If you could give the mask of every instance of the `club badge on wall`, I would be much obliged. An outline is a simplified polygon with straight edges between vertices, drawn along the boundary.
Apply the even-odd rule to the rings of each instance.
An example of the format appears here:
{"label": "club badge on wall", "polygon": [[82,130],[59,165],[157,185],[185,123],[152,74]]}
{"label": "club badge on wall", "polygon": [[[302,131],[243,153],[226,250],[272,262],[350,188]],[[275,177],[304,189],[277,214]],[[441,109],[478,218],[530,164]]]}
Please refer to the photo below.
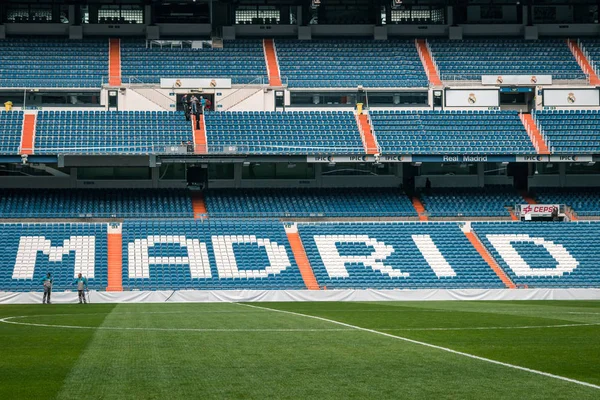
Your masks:
{"label": "club badge on wall", "polygon": [[476,104],[477,100],[477,99],[474,93],[470,93],[468,99],[468,103],[471,104]]}

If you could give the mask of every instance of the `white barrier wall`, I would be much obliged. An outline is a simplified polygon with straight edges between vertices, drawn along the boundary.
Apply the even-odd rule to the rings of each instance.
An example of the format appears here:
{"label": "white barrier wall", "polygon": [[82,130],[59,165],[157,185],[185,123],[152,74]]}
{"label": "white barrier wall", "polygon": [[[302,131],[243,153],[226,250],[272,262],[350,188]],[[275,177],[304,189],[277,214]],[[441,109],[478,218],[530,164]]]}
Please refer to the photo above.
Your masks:
{"label": "white barrier wall", "polygon": [[500,103],[499,89],[447,89],[445,92],[445,107],[465,107],[469,108],[488,107],[498,107]]}
{"label": "white barrier wall", "polygon": [[[348,290],[257,290],[201,291],[197,290],[181,291],[153,291],[103,292],[90,291],[89,295],[91,303],[150,303],[215,302],[284,302],[317,301],[321,302],[334,301],[460,301],[555,300],[600,300],[600,289],[462,289],[380,290],[371,289],[363,290]],[[42,302],[43,293],[26,293],[0,292],[0,304],[33,304]],[[54,291],[52,295],[53,304],[77,303],[77,292],[58,292]]]}
{"label": "white barrier wall", "polygon": [[600,90],[596,89],[544,89],[543,94],[543,106],[566,107],[600,106]]}

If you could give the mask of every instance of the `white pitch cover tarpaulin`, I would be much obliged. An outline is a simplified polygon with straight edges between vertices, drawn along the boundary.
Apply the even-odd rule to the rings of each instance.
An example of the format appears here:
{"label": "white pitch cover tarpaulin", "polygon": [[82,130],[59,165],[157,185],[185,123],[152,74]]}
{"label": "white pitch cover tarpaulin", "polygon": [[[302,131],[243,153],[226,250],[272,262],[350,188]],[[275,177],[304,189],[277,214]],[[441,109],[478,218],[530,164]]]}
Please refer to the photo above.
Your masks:
{"label": "white pitch cover tarpaulin", "polygon": [[[409,290],[377,290],[373,289],[363,290],[324,290],[320,291],[298,290],[252,290],[204,291],[198,290],[176,291],[143,291],[105,292],[89,291],[90,303],[172,303],[195,302],[299,302],[352,301],[356,302],[373,301],[437,301],[462,300],[600,300],[600,289],[594,288],[585,289],[581,288],[561,289],[539,288],[535,289],[431,289]],[[0,304],[29,304],[42,303],[42,292],[0,292]],[[52,292],[52,300],[54,304],[78,303],[77,292]]]}

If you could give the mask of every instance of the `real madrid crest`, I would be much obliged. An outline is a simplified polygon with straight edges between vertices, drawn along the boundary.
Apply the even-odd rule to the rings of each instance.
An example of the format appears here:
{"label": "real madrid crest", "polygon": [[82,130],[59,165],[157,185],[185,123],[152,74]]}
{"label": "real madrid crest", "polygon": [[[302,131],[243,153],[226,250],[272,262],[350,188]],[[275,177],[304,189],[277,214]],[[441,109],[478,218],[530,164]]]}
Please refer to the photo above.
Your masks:
{"label": "real madrid crest", "polygon": [[568,93],[567,98],[567,102],[570,104],[574,104],[576,102],[576,98],[574,94],[574,93],[570,92],[572,93]]}
{"label": "real madrid crest", "polygon": [[468,99],[468,103],[471,104],[475,104],[477,100],[476,95],[474,93],[470,93]]}
{"label": "real madrid crest", "polygon": [[175,87],[180,88],[182,85],[182,83],[180,79],[177,79],[175,82]]}

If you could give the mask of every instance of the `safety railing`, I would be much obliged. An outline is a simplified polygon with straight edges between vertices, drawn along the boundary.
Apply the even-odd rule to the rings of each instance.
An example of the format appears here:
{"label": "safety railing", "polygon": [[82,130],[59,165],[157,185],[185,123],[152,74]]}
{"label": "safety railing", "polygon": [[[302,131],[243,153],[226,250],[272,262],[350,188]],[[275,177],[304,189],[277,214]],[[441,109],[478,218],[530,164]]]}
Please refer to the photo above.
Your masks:
{"label": "safety railing", "polygon": [[[171,145],[136,144],[113,146],[59,146],[36,146],[35,154],[54,155],[98,155],[121,154],[152,155],[187,155],[209,153],[213,155],[236,155],[259,154],[302,155],[365,155],[362,147],[337,147],[329,146],[325,147],[315,146],[294,146],[274,145],[257,142],[256,144],[220,145],[196,145],[192,143],[187,144],[175,143]],[[255,149],[260,146],[260,150]]]}
{"label": "safety railing", "polygon": [[[440,75],[440,78],[443,82],[445,86],[482,86],[482,74],[450,74],[446,73]],[[553,78],[553,84],[558,85],[580,85],[589,83],[589,76],[582,73],[570,73],[572,74],[561,73],[560,78]]]}
{"label": "safety railing", "polygon": [[[169,76],[147,75],[125,75],[120,77],[123,86],[126,85],[149,85],[153,87],[158,87],[161,78],[169,78]],[[246,76],[242,77],[238,76],[234,77],[228,77],[232,79],[232,86],[236,87],[239,85],[247,85],[253,82],[258,82],[257,84],[263,85],[268,84],[268,77],[264,76],[258,76],[254,75],[252,76]],[[102,86],[108,86],[111,77],[107,76],[103,76],[100,82],[101,82]],[[207,77],[199,76],[187,76],[187,78],[202,79],[214,79],[214,76]],[[175,76],[174,78],[186,78],[186,76]],[[206,89],[213,89],[211,88],[203,88]],[[172,87],[175,89],[180,89],[178,88]]]}

